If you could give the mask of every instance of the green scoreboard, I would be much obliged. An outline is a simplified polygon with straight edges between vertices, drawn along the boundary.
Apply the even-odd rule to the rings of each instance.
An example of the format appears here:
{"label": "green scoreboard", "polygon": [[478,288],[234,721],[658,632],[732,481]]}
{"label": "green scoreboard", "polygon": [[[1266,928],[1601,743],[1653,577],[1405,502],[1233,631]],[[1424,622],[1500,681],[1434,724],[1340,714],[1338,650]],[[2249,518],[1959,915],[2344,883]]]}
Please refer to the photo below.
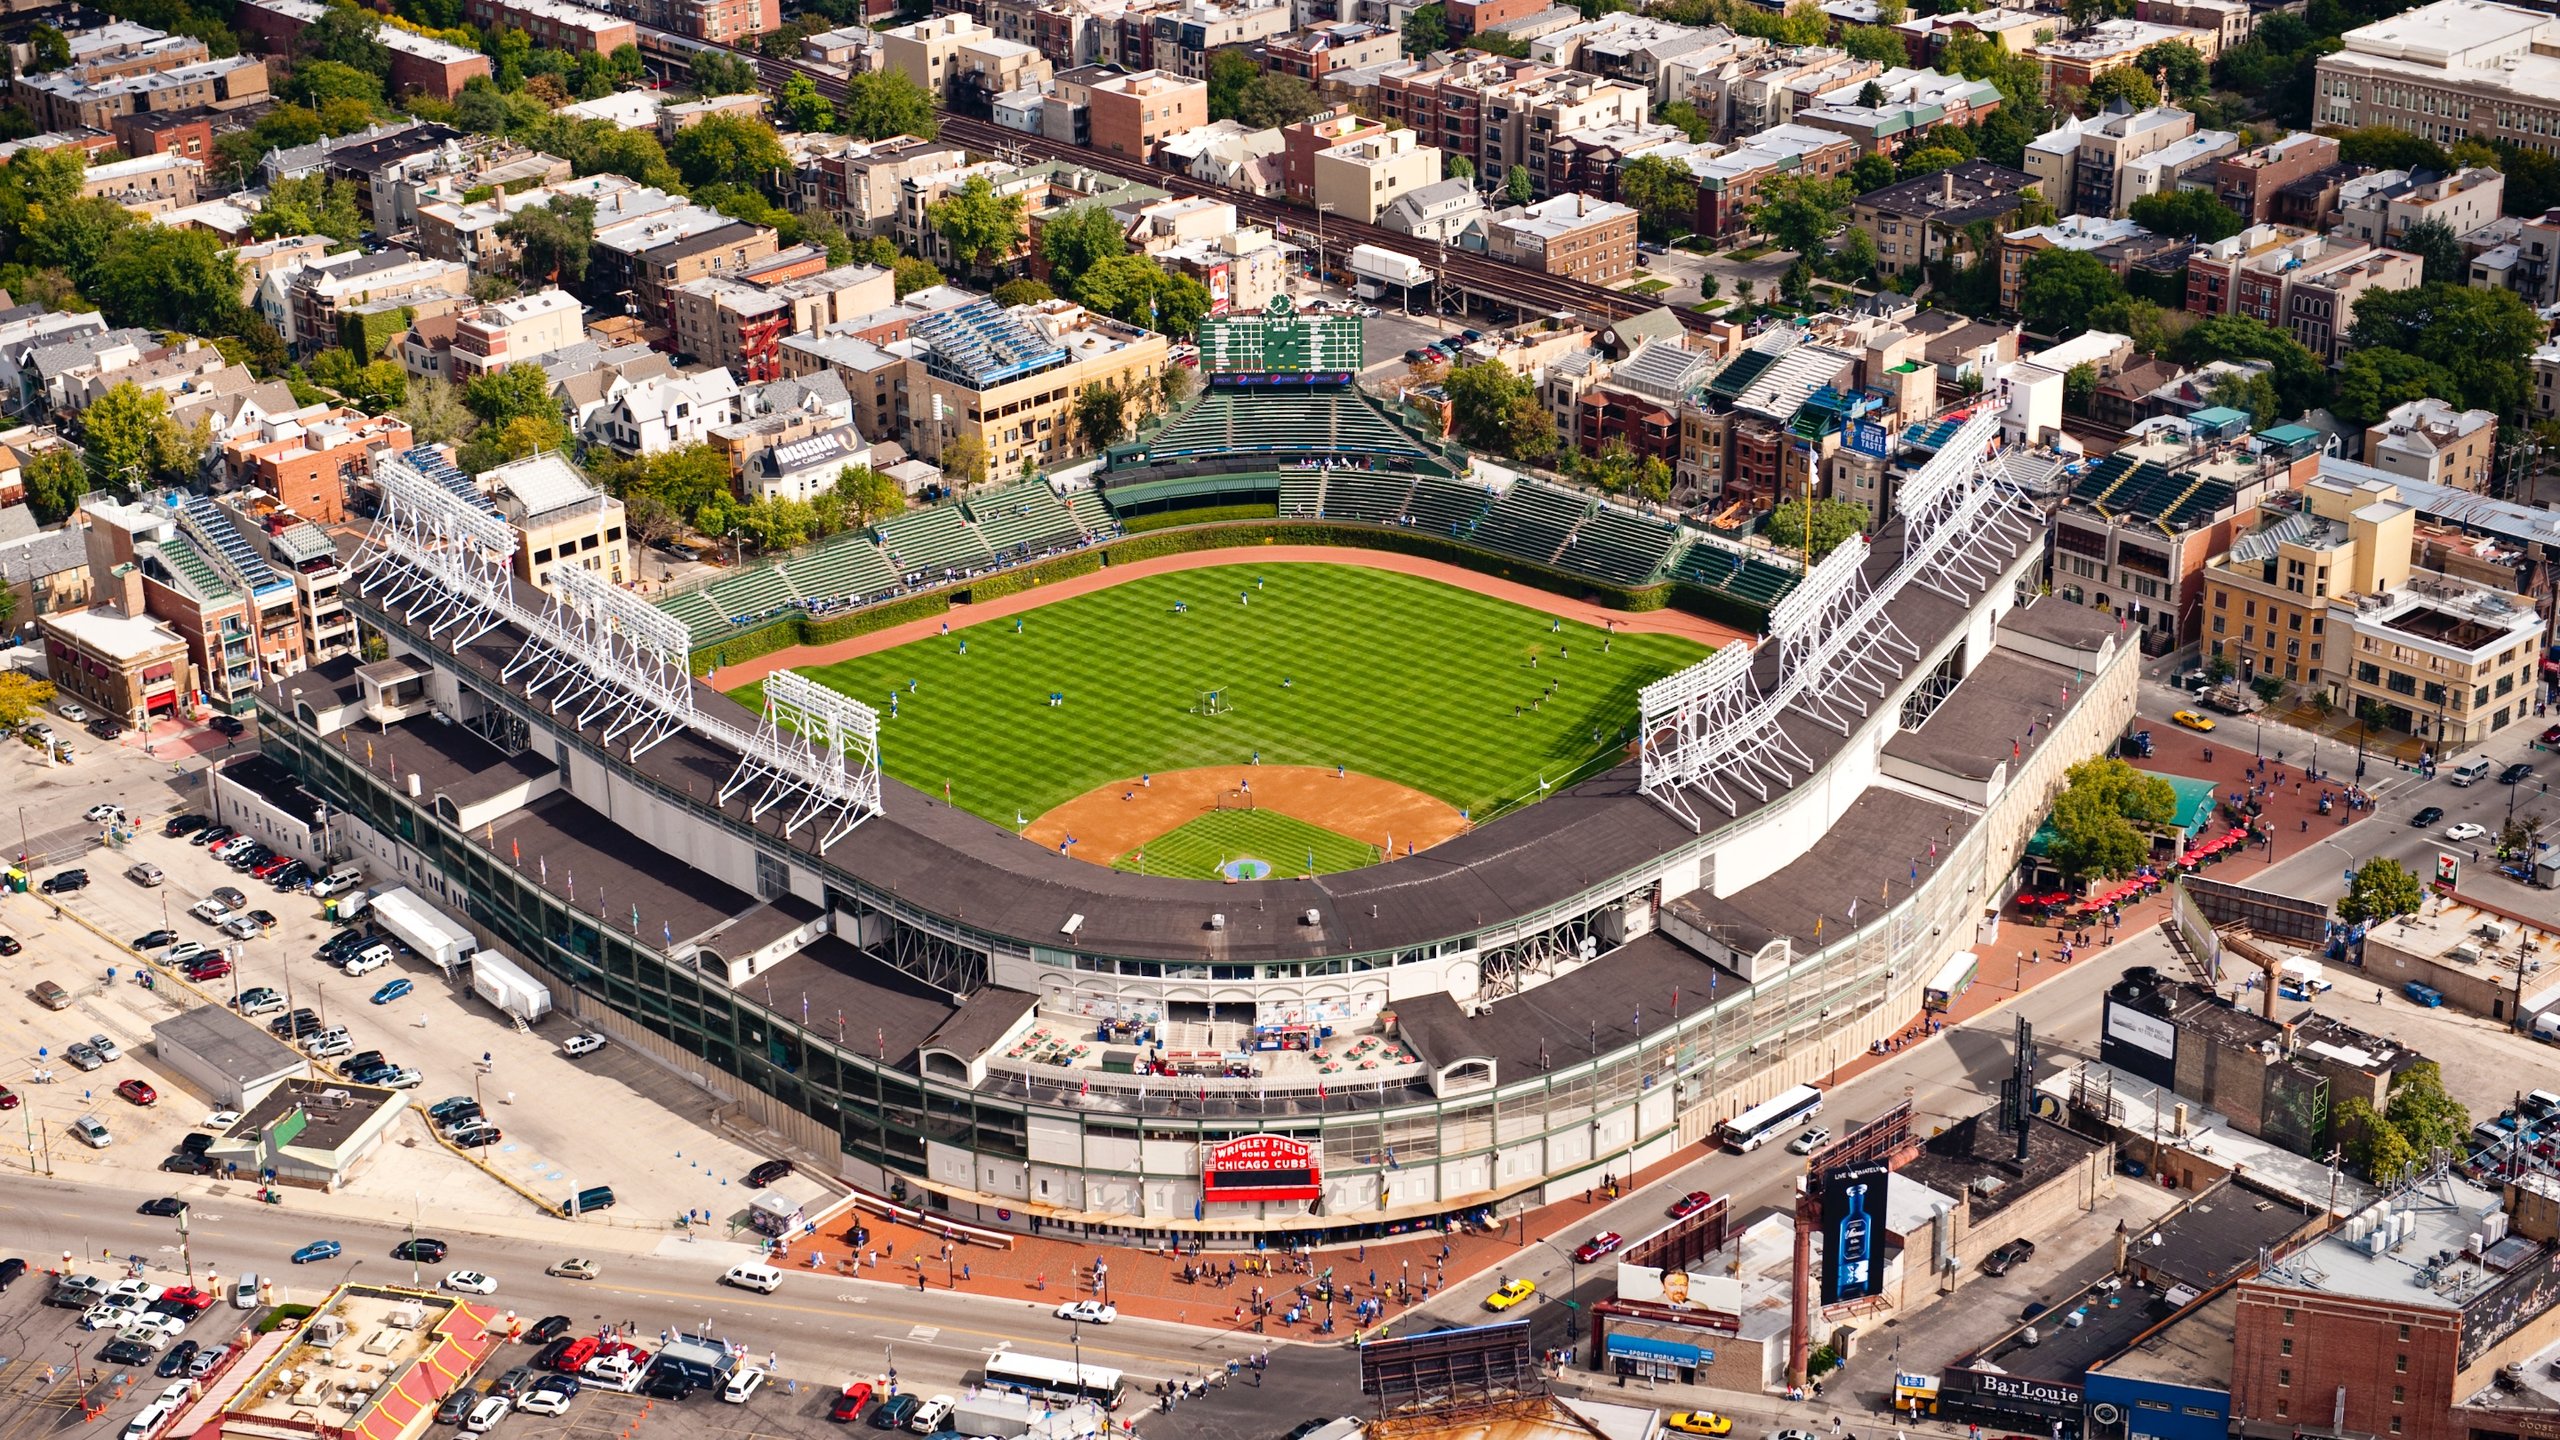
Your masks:
{"label": "green scoreboard", "polygon": [[1203,371],[1213,381],[1239,385],[1348,384],[1363,366],[1362,320],[1355,316],[1307,315],[1295,313],[1286,297],[1276,297],[1264,314],[1206,318],[1196,327]]}

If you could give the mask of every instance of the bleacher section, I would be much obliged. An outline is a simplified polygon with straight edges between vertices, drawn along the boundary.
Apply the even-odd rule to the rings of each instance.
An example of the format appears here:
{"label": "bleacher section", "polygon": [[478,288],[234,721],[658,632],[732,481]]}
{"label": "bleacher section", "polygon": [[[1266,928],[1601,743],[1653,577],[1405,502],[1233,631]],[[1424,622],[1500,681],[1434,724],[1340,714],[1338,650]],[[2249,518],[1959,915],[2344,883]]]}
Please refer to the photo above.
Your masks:
{"label": "bleacher section", "polygon": [[1656,578],[1683,538],[1677,526],[1635,515],[1604,505],[1570,537],[1558,560],[1567,567],[1623,585],[1642,585]]}
{"label": "bleacher section", "polygon": [[735,622],[761,618],[775,611],[797,605],[801,598],[792,588],[780,570],[771,566],[760,566],[713,582],[702,591],[723,617]]}
{"label": "bleacher section", "polygon": [[1523,478],[1493,504],[1475,530],[1478,541],[1488,547],[1542,561],[1553,560],[1569,534],[1596,508],[1589,496]]}
{"label": "bleacher section", "polygon": [[1120,533],[1120,526],[1097,489],[1081,488],[1067,492],[1063,503],[1087,535],[1096,538],[1106,538]]}
{"label": "bleacher section", "polygon": [[1279,514],[1292,517],[1315,517],[1324,513],[1325,484],[1324,477],[1327,472],[1300,470],[1284,473],[1281,482]]}
{"label": "bleacher section", "polygon": [[692,590],[666,597],[658,602],[660,608],[688,626],[691,643],[698,646],[712,641],[729,632],[733,628],[714,602],[701,590]]}
{"label": "bleacher section", "polygon": [[966,507],[986,544],[999,556],[1029,556],[1078,542],[1083,536],[1076,519],[1045,480],[1033,479],[969,501]]}
{"label": "bleacher section", "polygon": [[1394,422],[1375,402],[1354,390],[1242,390],[1212,389],[1151,437],[1145,447],[1149,466],[1178,465],[1189,459],[1247,454],[1266,454],[1278,457],[1362,457],[1381,468],[1444,475],[1450,472],[1432,448]]}
{"label": "bleacher section", "polygon": [[1486,510],[1491,498],[1486,488],[1471,481],[1424,477],[1407,505],[1415,529],[1464,538],[1471,535]]}
{"label": "bleacher section", "polygon": [[1797,572],[1763,559],[1703,542],[1694,542],[1672,567],[1673,580],[1696,585],[1765,610],[1792,589],[1801,577]]}
{"label": "bleacher section", "polygon": [[879,597],[897,589],[899,578],[880,548],[868,538],[857,534],[838,537],[784,564],[785,576],[800,595],[814,602],[862,601]]}
{"label": "bleacher section", "polygon": [[936,576],[945,571],[965,571],[988,565],[995,557],[986,539],[968,523],[958,506],[944,505],[906,512],[874,526],[881,545],[906,576]]}
{"label": "bleacher section", "polygon": [[1325,517],[1381,525],[1399,525],[1407,514],[1417,483],[1415,477],[1363,471],[1345,470],[1325,472]]}

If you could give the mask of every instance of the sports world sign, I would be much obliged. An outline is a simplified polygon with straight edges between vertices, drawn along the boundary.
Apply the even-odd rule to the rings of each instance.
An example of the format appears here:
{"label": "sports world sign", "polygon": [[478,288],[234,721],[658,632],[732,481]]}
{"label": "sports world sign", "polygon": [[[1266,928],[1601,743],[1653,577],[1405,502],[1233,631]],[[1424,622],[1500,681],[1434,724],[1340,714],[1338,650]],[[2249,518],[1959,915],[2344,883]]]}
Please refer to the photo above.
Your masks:
{"label": "sports world sign", "polygon": [[1256,1134],[1205,1147],[1203,1166],[1204,1201],[1215,1203],[1313,1200],[1321,1194],[1320,1169],[1310,1144],[1273,1134]]}

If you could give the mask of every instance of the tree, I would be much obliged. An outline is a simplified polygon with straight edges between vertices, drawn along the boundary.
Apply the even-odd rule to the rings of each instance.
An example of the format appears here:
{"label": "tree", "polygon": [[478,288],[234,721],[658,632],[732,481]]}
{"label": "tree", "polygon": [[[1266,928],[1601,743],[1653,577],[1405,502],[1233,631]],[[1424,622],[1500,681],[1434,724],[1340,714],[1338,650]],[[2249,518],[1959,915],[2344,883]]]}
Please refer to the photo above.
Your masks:
{"label": "tree", "polygon": [[447,381],[431,377],[411,383],[406,399],[397,409],[420,442],[452,444],[466,439],[476,424],[476,418],[465,405],[459,391]]}
{"label": "tree", "polygon": [[1694,227],[1697,210],[1697,188],[1694,174],[1657,156],[1644,155],[1622,165],[1618,181],[1618,199],[1636,209],[1647,232],[1658,240]]}
{"label": "tree", "polygon": [[[2254,421],[2256,428],[2266,428],[2279,418],[2283,408],[2276,389],[2267,372],[2253,370],[2223,372],[2212,383],[2207,391],[2211,404],[2244,413]],[[2272,703],[2278,696],[2270,694],[2265,697]]]}
{"label": "tree", "polygon": [[31,512],[40,524],[49,527],[58,524],[75,510],[80,497],[94,488],[80,452],[65,446],[37,452],[25,463],[23,479]]}
{"label": "tree", "polygon": [[1451,404],[1453,429],[1459,437],[1481,448],[1499,450],[1521,459],[1539,460],[1553,455],[1558,444],[1553,420],[1530,383],[1497,360],[1453,366],[1442,382]]}
{"label": "tree", "polygon": [[1516,205],[1528,205],[1534,198],[1534,178],[1526,166],[1516,164],[1509,167],[1506,176],[1505,187],[1508,198]]}
{"label": "tree", "polygon": [[901,299],[916,291],[942,285],[946,278],[936,265],[920,258],[900,256],[892,264],[895,293]]}
{"label": "tree", "polygon": [[2073,414],[2089,415],[2098,379],[2095,365],[2085,362],[2074,366],[2065,375],[2065,405]]}
{"label": "tree", "polygon": [[2212,316],[2183,332],[2172,345],[2173,358],[2192,365],[2218,360],[2267,360],[2273,367],[2271,379],[2281,413],[2296,414],[2327,402],[2331,380],[2325,365],[2288,333],[2245,315]]}
{"label": "tree", "polygon": [[203,449],[168,413],[167,395],[159,391],[145,391],[129,381],[119,383],[90,404],[80,415],[90,489],[105,489],[129,496],[157,481],[193,480],[194,462]]}
{"label": "tree", "polygon": [[1888,25],[1846,25],[1838,42],[1852,57],[1891,68],[1908,67],[1911,61],[1901,33]]}
{"label": "tree", "polygon": [[1874,240],[1864,229],[1851,228],[1844,231],[1837,246],[1826,259],[1824,269],[1833,279],[1862,284],[1871,279],[1880,260],[1880,255]]}
{"label": "tree", "polygon": [[1802,254],[1819,254],[1828,238],[1842,226],[1853,197],[1846,182],[1782,174],[1763,182],[1750,213],[1751,223],[1767,235],[1775,246]]}
{"label": "tree", "polygon": [[1008,308],[1026,304],[1035,304],[1055,297],[1055,292],[1049,284],[1025,277],[996,286],[990,294],[998,305]]}
{"label": "tree", "polygon": [[2420,1060],[2393,1076],[2384,1115],[2415,1151],[2423,1155],[2438,1151],[2460,1152],[2473,1125],[2468,1110],[2445,1091],[2439,1065],[2433,1060]]}
{"label": "tree", "polygon": [[2541,343],[2544,328],[2530,306],[2510,290],[2430,283],[2409,291],[2370,291],[2356,303],[2349,343],[2356,348],[2378,347],[2399,350],[2434,362],[2455,378],[2454,392],[2443,396],[2465,406],[2505,414],[2520,407],[2526,394],[2526,357]]}
{"label": "tree", "polygon": [[[1715,123],[1700,112],[1692,102],[1685,100],[1674,100],[1662,106],[1657,116],[1658,122],[1678,127],[1692,142],[1703,143],[1713,140],[1716,128]],[[1465,157],[1451,157],[1451,175],[1456,176],[1455,166]],[[1470,161],[1467,166],[1467,176],[1472,177],[1475,169]]]}
{"label": "tree", "polygon": [[1294,76],[1278,72],[1265,72],[1256,76],[1242,91],[1233,118],[1255,129],[1277,128],[1304,120],[1321,108],[1321,101],[1309,83]]}
{"label": "tree", "polygon": [[[1402,32],[1403,49],[1408,56],[1423,56],[1448,47],[1445,3],[1430,3],[1416,8],[1408,14]],[[64,52],[66,64],[68,54],[67,45]]]}
{"label": "tree", "polygon": [[2067,876],[2105,878],[2128,874],[2149,857],[2150,841],[2137,825],[2168,825],[2175,814],[2175,793],[2165,780],[2139,772],[2120,759],[2100,758],[2075,764],[2067,771],[2068,784],[2056,798],[2050,820],[2056,833],[2049,857]]}
{"label": "tree", "polygon": [[366,227],[358,203],[358,189],[352,182],[317,174],[279,179],[270,186],[265,204],[253,220],[253,236],[262,239],[315,233],[345,243],[356,243]]}
{"label": "tree", "polygon": [[76,197],[31,210],[19,237],[14,258],[29,266],[62,268],[85,294],[93,283],[113,237],[137,224],[133,213],[108,199]]}
{"label": "tree", "polygon": [[591,257],[595,205],[593,199],[555,196],[546,204],[525,206],[497,225],[496,234],[515,247],[514,273],[528,283],[550,286],[576,286],[583,280]]}
{"label": "tree", "polygon": [[1146,326],[1174,336],[1189,336],[1214,303],[1204,285],[1188,276],[1168,273],[1154,257],[1135,253],[1108,257],[1091,266],[1080,279],[1078,295],[1086,305],[1131,324]]}
{"label": "tree", "polygon": [[1866,506],[1846,501],[1813,500],[1809,515],[1807,502],[1800,498],[1781,503],[1770,510],[1763,534],[1777,546],[1801,557],[1805,552],[1808,522],[1811,528],[1811,561],[1817,563],[1846,540],[1863,532],[1872,518]]}
{"label": "tree", "polygon": [[2077,333],[2098,307],[2123,295],[2121,283],[2111,268],[2094,254],[2081,250],[2050,248],[2031,254],[2020,269],[2019,310],[2030,328],[2043,335],[2064,336]]}
{"label": "tree", "polygon": [[2127,65],[2105,72],[2092,80],[2086,90],[2087,101],[2092,107],[2102,110],[2120,100],[2137,111],[2159,105],[2161,96],[2152,76],[2135,66]]}
{"label": "tree", "polygon": [[0,725],[11,727],[23,725],[56,696],[56,690],[51,682],[22,671],[0,671]]}
{"label": "tree", "polygon": [[2193,239],[2199,243],[2211,243],[2238,233],[2247,225],[2245,219],[2219,201],[2208,189],[2179,189],[2135,199],[2127,210],[2131,219],[2160,235]]}
{"label": "tree", "polygon": [[131,227],[114,234],[81,289],[118,325],[140,325],[205,334],[227,333],[237,327],[241,315],[239,274],[236,262],[225,250],[222,241],[209,231],[154,226]]}
{"label": "tree", "polygon": [[72,52],[66,35],[60,30],[48,24],[38,24],[30,34],[31,57],[26,67],[27,75],[43,74],[71,64]]}
{"label": "tree", "polygon": [[406,372],[395,362],[380,359],[367,364],[343,347],[331,347],[312,357],[304,368],[310,382],[335,391],[352,405],[369,413],[381,413],[399,406],[406,398]]}
{"label": "tree", "polygon": [[1931,145],[1917,149],[1905,158],[1900,168],[1901,177],[1906,178],[1935,173],[1953,168],[1963,163],[1966,157],[1954,147],[1943,145]]}
{"label": "tree", "polygon": [[2463,284],[2468,278],[2468,259],[2461,241],[2450,226],[2441,220],[2427,219],[2409,225],[2398,239],[2390,242],[2390,247],[2419,257],[2423,263],[2422,282],[2433,284]]}
{"label": "tree", "polygon": [[877,140],[905,134],[930,139],[939,134],[935,98],[901,71],[891,70],[851,76],[846,83],[846,95],[837,112],[847,133],[860,138]]}
{"label": "tree", "polygon": [[2386,125],[2372,125],[2351,130],[2339,136],[2340,160],[2344,163],[2381,169],[2442,170],[2448,168],[2449,158],[2443,148],[2432,141],[2403,129]]}
{"label": "tree", "polygon": [[2198,95],[2207,89],[2210,68],[2199,52],[2186,42],[2170,40],[2153,43],[2138,54],[2133,67],[2148,76],[2166,75],[2166,85],[2161,87],[2169,97],[2182,97]]}
{"label": "tree", "polygon": [[1235,117],[1246,88],[1264,72],[1241,47],[1221,48],[1212,54],[1205,79],[1209,117],[1213,121]]}
{"label": "tree", "polygon": [[1444,168],[1444,178],[1473,182],[1477,174],[1476,167],[1473,161],[1462,155],[1451,153],[1446,156]]}
{"label": "tree", "polygon": [[1107,382],[1091,382],[1079,391],[1074,401],[1073,412],[1076,431],[1088,451],[1099,452],[1118,442],[1125,433],[1128,397]]}
{"label": "tree", "polygon": [[1193,394],[1197,381],[1196,374],[1190,367],[1179,364],[1169,364],[1158,374],[1156,403],[1160,410],[1168,411],[1178,408]]}
{"label": "tree", "polygon": [[1849,181],[1853,191],[1861,195],[1894,183],[1897,178],[1897,169],[1892,158],[1881,150],[1861,154],[1850,172]]}
{"label": "tree", "polygon": [[1883,107],[1888,101],[1882,86],[1876,81],[1870,78],[1860,89],[1856,102],[1859,106],[1873,109]]}
{"label": "tree", "polygon": [[1012,255],[1028,238],[1024,201],[1020,195],[998,195],[985,175],[974,175],[927,208],[927,221],[942,235],[956,259],[971,270],[984,270]]}
{"label": "tree", "polygon": [[757,73],[754,64],[743,58],[733,57],[724,51],[706,48],[692,52],[689,62],[692,88],[705,98],[731,94],[753,94],[759,89]]}
{"label": "tree", "polygon": [[372,12],[350,4],[331,3],[320,16],[302,29],[295,45],[303,62],[331,62],[372,78],[378,87],[389,79],[392,53],[377,35],[382,21]]}
{"label": "tree", "polygon": [[833,131],[836,127],[836,116],[833,104],[818,94],[813,82],[805,75],[794,74],[785,83],[779,98],[783,109],[796,130],[807,132]]}
{"label": "tree", "polygon": [[962,434],[948,440],[943,444],[940,467],[947,481],[963,491],[972,488],[985,480],[989,464],[989,455],[983,442],[974,435]]}
{"label": "tree", "polygon": [[714,113],[679,131],[667,155],[687,184],[697,187],[719,184],[754,190],[771,183],[775,173],[791,168],[791,162],[772,126],[757,117]]}
{"label": "tree", "polygon": [[2397,1128],[2389,1123],[2363,1096],[2350,1096],[2335,1108],[2332,1121],[2333,1133],[2343,1140],[2343,1157],[2350,1168],[2373,1181],[2387,1183],[2408,1174],[2422,1159]]}
{"label": "tree", "polygon": [[1045,222],[1039,242],[1042,258],[1051,268],[1052,284],[1065,294],[1076,295],[1082,275],[1098,261],[1126,253],[1128,248],[1120,221],[1102,205],[1084,205]]}
{"label": "tree", "polygon": [[2360,428],[2378,424],[2391,409],[2410,400],[2454,394],[2459,385],[2451,372],[2429,360],[2397,350],[2383,348],[2359,349],[2349,351],[2339,372],[2335,395],[2330,408],[2340,419]]}
{"label": "tree", "polygon": [[2421,912],[2423,893],[2417,876],[2396,860],[2384,857],[2369,860],[2355,871],[2355,877],[2336,906],[2340,920],[2348,924],[2383,921]]}
{"label": "tree", "polygon": [[552,394],[550,378],[539,365],[519,365],[475,377],[463,389],[464,404],[488,426],[499,427],[525,416],[559,416],[561,406]]}
{"label": "tree", "polygon": [[841,469],[833,491],[844,498],[848,513],[854,524],[866,526],[903,510],[907,502],[904,490],[894,478],[868,466]]}

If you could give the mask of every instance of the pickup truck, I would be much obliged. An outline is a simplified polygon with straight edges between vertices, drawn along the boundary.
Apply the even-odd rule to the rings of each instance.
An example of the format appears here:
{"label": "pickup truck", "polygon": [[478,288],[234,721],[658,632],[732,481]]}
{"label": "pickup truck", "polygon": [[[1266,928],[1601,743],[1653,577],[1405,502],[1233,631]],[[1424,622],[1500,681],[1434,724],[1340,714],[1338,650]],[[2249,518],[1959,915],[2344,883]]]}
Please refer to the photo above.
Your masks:
{"label": "pickup truck", "polygon": [[2019,1237],[1996,1249],[1982,1261],[1979,1267],[1984,1274],[1995,1277],[2003,1275],[2032,1257],[2037,1247],[2032,1241]]}
{"label": "pickup truck", "polygon": [[2252,687],[2236,681],[2228,681],[2210,688],[2201,695],[2201,703],[2212,709],[2234,715],[2247,715],[2256,713],[2265,709],[2265,702]]}

